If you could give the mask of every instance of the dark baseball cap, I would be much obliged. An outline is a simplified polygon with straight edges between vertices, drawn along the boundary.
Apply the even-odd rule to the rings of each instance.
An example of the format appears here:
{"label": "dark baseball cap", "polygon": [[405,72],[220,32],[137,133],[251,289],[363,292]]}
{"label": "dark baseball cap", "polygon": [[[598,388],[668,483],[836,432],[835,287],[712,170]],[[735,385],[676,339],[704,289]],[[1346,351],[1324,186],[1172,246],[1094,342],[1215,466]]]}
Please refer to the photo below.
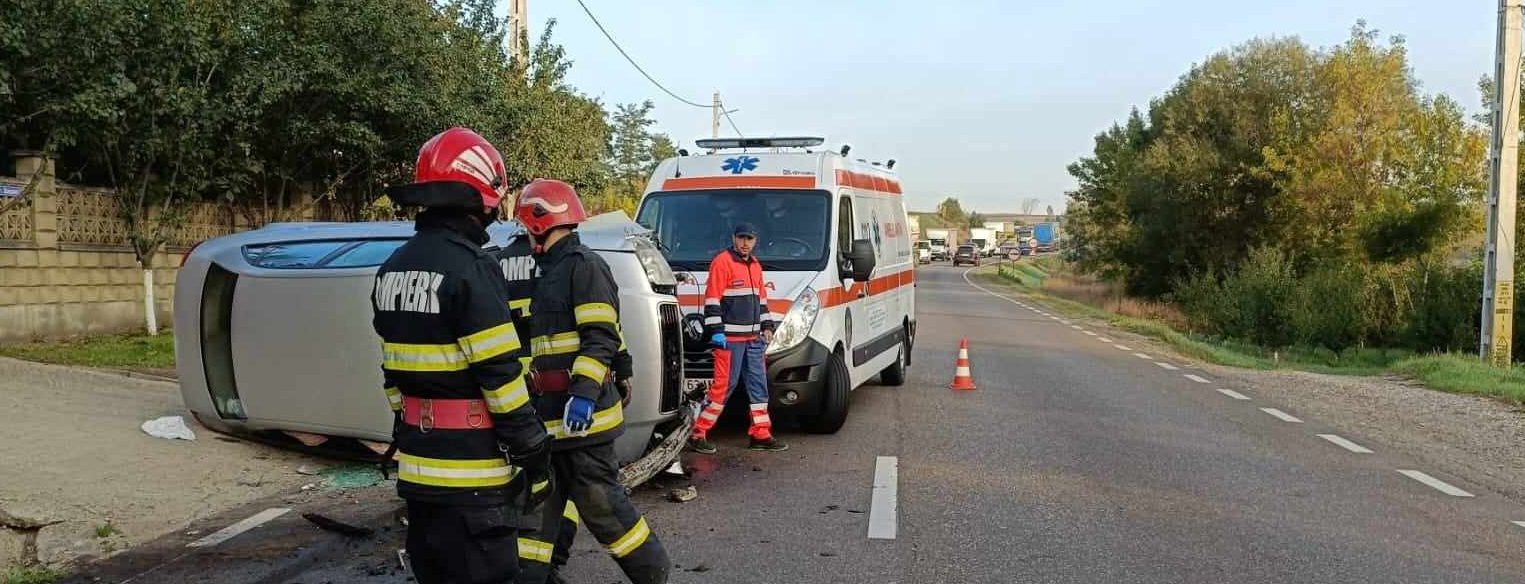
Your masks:
{"label": "dark baseball cap", "polygon": [[735,225],[733,231],[733,236],[749,236],[755,238],[757,237],[758,233],[756,226],[748,222],[742,222]]}

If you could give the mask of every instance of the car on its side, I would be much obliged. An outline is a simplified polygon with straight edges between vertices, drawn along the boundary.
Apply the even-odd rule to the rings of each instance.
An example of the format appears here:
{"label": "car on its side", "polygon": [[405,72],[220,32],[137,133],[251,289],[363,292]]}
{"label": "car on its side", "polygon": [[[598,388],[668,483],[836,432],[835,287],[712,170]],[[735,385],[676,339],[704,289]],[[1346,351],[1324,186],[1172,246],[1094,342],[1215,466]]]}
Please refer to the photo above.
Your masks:
{"label": "car on its side", "polygon": [[[382,386],[380,341],[372,329],[370,295],[376,269],[415,232],[410,222],[370,222],[366,223],[284,223],[204,241],[185,256],[177,278],[174,303],[177,365],[183,401],[197,421],[215,431],[342,456],[374,459],[390,439],[393,417]],[[620,213],[592,218],[579,229],[583,242],[605,259],[619,285],[621,330],[635,363],[634,392],[623,413],[627,432],[615,442],[616,454],[622,464],[638,462],[639,469],[666,466],[680,450],[692,412],[683,395],[681,312],[676,297],[676,278],[647,231]],[[499,223],[488,229],[493,245],[503,245],[521,231],[516,224]]]}

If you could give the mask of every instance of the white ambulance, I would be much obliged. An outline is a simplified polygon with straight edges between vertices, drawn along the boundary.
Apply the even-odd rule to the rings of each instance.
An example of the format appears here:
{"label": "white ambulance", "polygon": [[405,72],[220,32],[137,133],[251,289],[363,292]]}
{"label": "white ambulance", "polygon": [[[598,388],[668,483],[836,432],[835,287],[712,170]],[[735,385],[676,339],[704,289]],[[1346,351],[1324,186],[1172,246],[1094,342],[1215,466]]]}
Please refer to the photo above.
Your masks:
{"label": "white ambulance", "polygon": [[850,391],[877,376],[883,385],[903,385],[916,330],[914,293],[915,257],[901,186],[890,162],[881,165],[847,158],[848,149],[820,152],[821,138],[701,139],[696,144],[709,153],[666,159],[656,168],[639,207],[637,221],[654,232],[673,270],[690,274],[679,286],[679,301],[685,315],[684,371],[691,390],[707,387],[712,375],[712,358],[702,327],[703,292],[710,260],[730,245],[734,225],[745,221],[758,227],[759,239],[754,253],[762,261],[771,312],[784,315],[767,350],[767,371],[774,412],[797,416],[811,432],[837,432],[847,417]]}

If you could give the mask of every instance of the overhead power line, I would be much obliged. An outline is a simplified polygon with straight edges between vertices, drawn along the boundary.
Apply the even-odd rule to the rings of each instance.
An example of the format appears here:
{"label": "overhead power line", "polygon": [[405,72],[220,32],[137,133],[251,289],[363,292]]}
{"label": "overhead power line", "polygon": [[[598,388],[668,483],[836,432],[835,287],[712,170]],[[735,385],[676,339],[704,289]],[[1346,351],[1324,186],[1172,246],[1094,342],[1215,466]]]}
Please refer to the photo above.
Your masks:
{"label": "overhead power line", "polygon": [[726,109],[725,103],[721,102],[720,106],[720,110],[738,137],[743,138],[745,137],[743,132],[742,132],[734,121],[730,114],[730,110]]}
{"label": "overhead power line", "polygon": [[623,57],[652,84],[675,100],[691,106],[707,109],[713,107],[709,104],[702,104],[682,97],[670,90],[659,82],[643,68],[629,55],[600,22],[583,0],[577,0],[578,3],[595,25]]}

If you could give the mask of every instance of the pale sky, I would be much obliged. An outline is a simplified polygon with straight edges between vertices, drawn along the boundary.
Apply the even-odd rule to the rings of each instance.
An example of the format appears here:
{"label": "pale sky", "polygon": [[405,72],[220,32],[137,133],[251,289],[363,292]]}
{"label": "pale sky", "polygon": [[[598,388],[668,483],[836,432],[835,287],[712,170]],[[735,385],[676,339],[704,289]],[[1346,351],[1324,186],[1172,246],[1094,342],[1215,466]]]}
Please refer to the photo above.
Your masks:
{"label": "pale sky", "polygon": [[[646,70],[681,97],[707,104],[717,89],[746,135],[822,134],[831,144],[852,143],[854,155],[872,160],[896,159],[912,210],[928,210],[944,196],[958,196],[967,211],[1012,212],[1028,196],[1062,209],[1064,192],[1075,187],[1065,165],[1090,152],[1094,135],[1169,88],[1190,66],[1217,51],[1258,36],[1298,36],[1315,47],[1340,43],[1359,18],[1384,35],[1404,35],[1414,71],[1427,93],[1447,93],[1474,112],[1478,110],[1477,79],[1492,72],[1497,2],[1486,0],[1284,0],[1269,2],[1094,0],[1088,2],[971,0],[936,2],[897,0],[753,0],[747,3],[692,0],[584,0],[614,36]],[[605,40],[574,0],[529,0],[530,38],[537,38],[548,18],[558,20],[556,38],[574,62],[569,82],[607,104],[653,100],[660,129],[684,145],[710,134],[710,111],[678,103],[648,83]]]}

